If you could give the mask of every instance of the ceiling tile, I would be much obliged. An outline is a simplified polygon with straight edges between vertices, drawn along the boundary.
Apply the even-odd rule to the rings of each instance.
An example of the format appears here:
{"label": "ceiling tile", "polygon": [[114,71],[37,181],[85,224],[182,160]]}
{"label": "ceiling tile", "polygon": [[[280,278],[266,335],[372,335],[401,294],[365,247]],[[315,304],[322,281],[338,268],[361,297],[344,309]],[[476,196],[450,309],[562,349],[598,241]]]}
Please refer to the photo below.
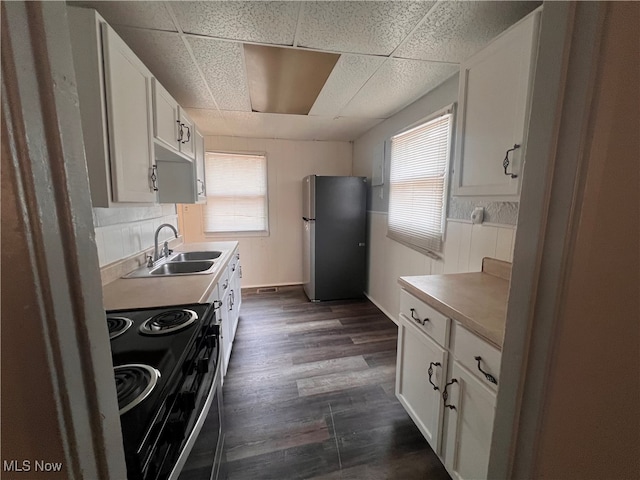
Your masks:
{"label": "ceiling tile", "polygon": [[298,34],[298,46],[344,52],[388,55],[394,50],[426,14],[435,2],[426,1],[422,2],[388,1],[330,2],[304,2]]}
{"label": "ceiling tile", "polygon": [[178,34],[165,32],[120,27],[116,29],[124,40],[182,107],[217,108],[195,64],[184,43]]}
{"label": "ceiling tile", "polygon": [[118,25],[172,31],[177,31],[171,17],[164,3],[155,1],[129,1],[125,2],[119,1],[71,1],[67,4],[78,6],[88,7],[97,10],[105,19],[112,26]]}
{"label": "ceiling tile", "polygon": [[350,141],[354,140],[384,119],[343,117],[337,118],[328,117],[247,112],[223,112],[224,118],[217,111],[200,109],[186,109],[198,127],[199,131],[205,135],[221,135],[256,138],[275,138],[297,140],[321,140]]}
{"label": "ceiling tile", "polygon": [[429,14],[425,21],[407,41],[393,55],[398,57],[428,60],[454,62],[462,62],[481,49],[491,40],[527,14],[539,6],[541,2],[485,1],[471,1],[453,2],[447,1],[439,3]]}
{"label": "ceiling tile", "polygon": [[252,111],[247,83],[243,54],[243,48],[241,43],[223,41],[210,39],[189,37],[188,40],[198,64],[203,73],[218,106],[222,110]]}
{"label": "ceiling tile", "polygon": [[185,108],[189,116],[194,122],[202,135],[231,135],[232,132],[227,128],[225,120],[219,110],[211,109]]}
{"label": "ceiling tile", "polygon": [[279,138],[300,140],[337,141],[353,141],[377,124],[383,121],[384,119],[339,117],[340,118],[324,117],[316,117],[306,116],[304,121],[290,121],[284,126],[279,133]]}
{"label": "ceiling tile", "polygon": [[292,45],[295,33],[300,6],[298,2],[282,2],[262,1],[252,2],[232,1],[196,2],[172,2],[171,7],[174,11],[180,25],[184,32],[228,39],[284,45]]}
{"label": "ceiling tile", "polygon": [[459,66],[419,61],[390,58],[384,64],[342,111],[340,115],[352,117],[387,118],[434,88],[459,70]]}
{"label": "ceiling tile", "polygon": [[321,115],[333,117],[338,116],[341,110],[353,97],[381,65],[384,61],[384,57],[380,57],[344,54],[342,54],[332,72],[316,100],[309,114],[312,115]]}

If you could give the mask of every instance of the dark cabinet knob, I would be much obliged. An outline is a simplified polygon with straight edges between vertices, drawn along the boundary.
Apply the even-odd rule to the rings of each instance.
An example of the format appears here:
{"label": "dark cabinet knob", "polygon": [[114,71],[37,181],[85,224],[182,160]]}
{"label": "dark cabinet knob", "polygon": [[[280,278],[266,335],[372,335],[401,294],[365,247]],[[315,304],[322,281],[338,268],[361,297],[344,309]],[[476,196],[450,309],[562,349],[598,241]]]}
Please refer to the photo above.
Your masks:
{"label": "dark cabinet knob", "polygon": [[207,357],[200,359],[197,362],[197,371],[202,374],[208,372],[209,364],[209,359],[210,358]]}

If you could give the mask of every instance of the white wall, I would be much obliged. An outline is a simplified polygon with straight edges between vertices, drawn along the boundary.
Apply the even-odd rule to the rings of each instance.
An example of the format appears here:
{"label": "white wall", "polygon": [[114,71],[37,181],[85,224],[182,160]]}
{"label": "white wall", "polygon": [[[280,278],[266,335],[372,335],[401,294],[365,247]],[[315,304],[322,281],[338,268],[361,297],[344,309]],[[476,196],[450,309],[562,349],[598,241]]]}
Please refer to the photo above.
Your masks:
{"label": "white wall", "polygon": [[[93,213],[97,248],[100,267],[104,266],[136,254],[154,245],[154,234],[157,227],[166,222],[178,227],[176,207],[172,204],[143,207],[128,207],[94,208]],[[159,242],[175,237],[173,233],[169,228],[164,228],[159,235]]]}
{"label": "white wall", "polygon": [[298,284],[302,282],[302,179],[309,174],[328,175],[352,175],[352,144],[348,142],[299,141],[215,136],[207,136],[205,140],[205,148],[209,151],[248,152],[266,152],[267,157],[269,206],[269,235],[257,237],[208,237],[203,230],[201,205],[183,205],[178,208],[186,242],[225,240],[239,240],[243,267],[243,286],[247,287]]}
{"label": "white wall", "polygon": [[[390,318],[398,320],[400,288],[397,282],[399,276],[481,271],[481,258],[488,256],[508,261],[512,259],[515,234],[515,226],[492,224],[472,225],[469,220],[448,219],[442,260],[434,260],[387,237],[388,183],[388,168],[387,164],[384,187],[372,187],[370,192],[368,220],[368,295]],[[372,159],[378,154],[383,142],[391,136],[446,106],[457,101],[458,89],[458,77],[454,76],[420,99],[372,129],[354,142],[353,175],[372,177]]]}

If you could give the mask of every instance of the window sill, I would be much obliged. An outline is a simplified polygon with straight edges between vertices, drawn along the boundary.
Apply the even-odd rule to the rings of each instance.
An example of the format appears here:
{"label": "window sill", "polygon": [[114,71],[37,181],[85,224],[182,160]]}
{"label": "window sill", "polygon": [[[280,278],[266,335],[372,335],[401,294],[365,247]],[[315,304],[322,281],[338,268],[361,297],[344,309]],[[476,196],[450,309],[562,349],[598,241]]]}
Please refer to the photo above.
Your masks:
{"label": "window sill", "polygon": [[238,232],[204,232],[205,238],[220,240],[225,239],[250,238],[255,237],[269,237],[270,233],[267,231],[260,231],[254,232],[240,231]]}

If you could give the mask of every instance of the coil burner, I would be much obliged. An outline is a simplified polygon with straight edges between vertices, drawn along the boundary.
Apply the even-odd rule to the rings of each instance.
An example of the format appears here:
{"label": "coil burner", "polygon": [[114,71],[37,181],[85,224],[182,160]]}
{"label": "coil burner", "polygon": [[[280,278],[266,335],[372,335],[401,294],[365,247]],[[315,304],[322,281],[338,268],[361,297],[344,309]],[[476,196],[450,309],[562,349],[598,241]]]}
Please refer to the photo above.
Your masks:
{"label": "coil burner", "polygon": [[107,318],[107,322],[110,341],[111,340],[123,334],[128,328],[130,328],[133,322],[129,319],[125,317],[120,317],[112,316]]}
{"label": "coil burner", "polygon": [[171,310],[163,312],[152,317],[143,322],[139,329],[140,333],[144,335],[162,335],[174,333],[188,327],[198,319],[198,316],[193,310],[181,309],[179,310]]}
{"label": "coil burner", "polygon": [[120,415],[124,414],[142,402],[152,391],[156,385],[160,376],[159,371],[152,367],[141,364],[131,364],[114,367],[117,395]]}

